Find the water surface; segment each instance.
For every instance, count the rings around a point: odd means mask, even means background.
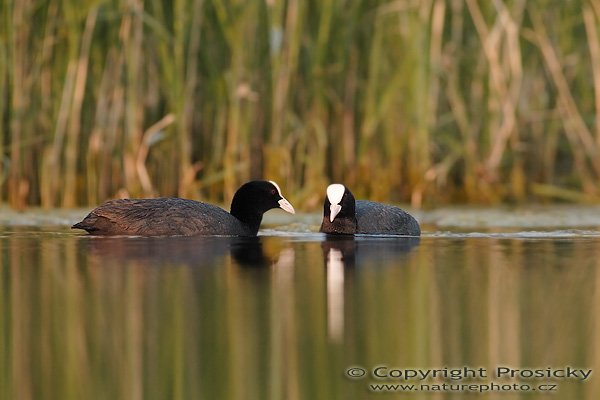
[[[600,231],[593,227],[545,229],[429,226],[419,238],[379,237],[330,238],[314,232],[311,224],[272,226],[255,239],[218,237],[168,238],[96,238],[71,231],[64,226],[6,226],[0,230],[0,399],[343,399],[388,398],[413,399],[444,398],[511,399],[596,399],[600,393],[600,321]],[[494,377],[498,368],[559,374],[568,368],[594,371],[588,379],[516,376],[513,380]],[[407,370],[425,372],[439,369],[438,375],[463,368],[469,377],[404,380]],[[443,384],[475,384],[480,390],[493,382],[506,387],[517,383],[519,390],[497,390],[476,394],[466,387],[434,391]],[[430,389],[372,385],[428,384]],[[486,377],[469,376],[470,371],[484,370]]]

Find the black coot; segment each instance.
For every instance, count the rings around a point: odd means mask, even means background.
[[[93,235],[129,235],[144,236],[203,235],[256,236],[264,213],[269,210],[278,207],[290,213],[295,213],[294,208],[282,195],[278,185],[271,181],[252,181],[244,184],[237,191],[232,200],[230,213],[214,205],[178,198],[134,199],[124,199],[107,201],[92,211],[80,222],[71,228],[82,229]]]
[[[333,184],[328,186],[327,193],[324,203],[324,214],[320,232],[331,234],[387,234],[411,236],[420,236],[420,228],[418,222],[409,214],[397,207],[370,201],[356,200],[351,192],[343,184]]]

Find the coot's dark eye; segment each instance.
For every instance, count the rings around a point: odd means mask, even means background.
[[[272,194],[270,195],[274,195],[278,192],[274,189],[271,189],[270,193]]]

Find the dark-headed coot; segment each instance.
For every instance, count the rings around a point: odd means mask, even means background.
[[[327,193],[324,203],[324,214],[320,232],[331,234],[387,234],[411,236],[420,236],[420,228],[418,222],[409,214],[397,207],[370,201],[356,200],[351,192],[343,184],[333,184],[328,186]]]
[[[269,210],[278,207],[294,215],[294,208],[282,195],[278,185],[271,181],[250,181],[241,186],[232,199],[231,214],[216,206],[196,201],[178,198],[134,199],[123,199],[107,201],[92,211],[80,222],[71,228],[82,229],[93,235],[129,235],[144,236],[203,235],[256,236],[264,213]]]

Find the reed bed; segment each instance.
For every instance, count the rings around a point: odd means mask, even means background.
[[[18,209],[32,205],[63,207],[95,204],[110,197],[174,195],[228,202],[239,183],[255,177],[278,180],[292,199],[305,210],[318,208],[327,182],[344,181],[361,197],[423,205],[456,202],[488,203],[560,200],[586,202],[600,201],[600,123],[600,6],[594,1],[457,0],[303,1],[103,0],[22,0],[0,4],[0,198]]]

